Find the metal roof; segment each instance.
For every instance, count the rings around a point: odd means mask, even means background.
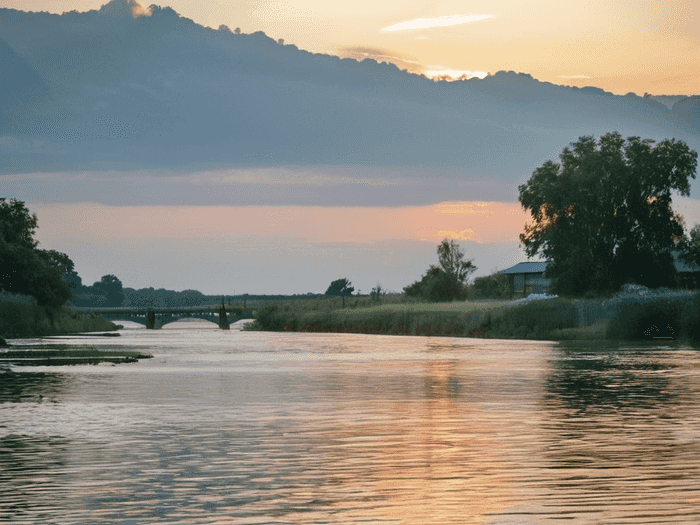
[[[523,262],[519,263],[512,267],[502,271],[501,273],[505,274],[534,273],[542,273],[545,271],[548,261],[538,261],[536,262]]]
[[[523,262],[519,263],[514,266],[502,271],[503,274],[517,274],[540,273],[544,272],[549,261],[538,261],[534,262]],[[674,265],[678,273],[700,272],[700,268],[696,265],[688,265],[678,258],[679,252],[676,251],[672,252],[674,260]]]
[[[700,267],[694,264],[689,265],[679,259],[679,251],[673,251],[672,255],[674,259],[674,265],[677,272],[681,273],[700,272]]]

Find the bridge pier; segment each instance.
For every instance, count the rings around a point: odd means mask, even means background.
[[[222,302],[219,311],[219,328],[223,330],[230,330],[230,327],[225,307],[224,298],[222,295]]]
[[[155,329],[155,317],[156,319],[155,312],[151,309],[149,309],[146,316],[146,329]]]

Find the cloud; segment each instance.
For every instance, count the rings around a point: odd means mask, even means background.
[[[472,229],[467,228],[460,231],[440,230],[437,232],[436,239],[449,238],[460,241],[471,241],[480,242],[476,235],[476,232]]]
[[[485,14],[470,14],[466,15],[459,15],[443,16],[435,18],[421,18],[395,24],[382,28],[381,32],[390,32],[407,30],[422,29],[437,27],[441,27],[466,24],[483,20],[493,18],[493,15]]]
[[[440,66],[428,66],[429,69],[423,71],[423,75],[434,80],[461,80],[465,79],[478,78],[482,79],[488,76],[488,72],[482,71],[463,70],[451,69]]]
[[[138,18],[142,16],[150,17],[153,11],[151,7],[146,7],[134,1],[131,5],[131,14],[134,19]]]
[[[585,75],[559,75],[559,78],[572,79],[588,79],[592,78],[592,77]]]
[[[411,72],[416,72],[420,73],[422,70],[422,66],[419,62],[402,57],[380,48],[355,46],[343,47],[337,50],[337,54],[342,58],[351,58],[360,61],[367,59],[394,64],[401,69]]]

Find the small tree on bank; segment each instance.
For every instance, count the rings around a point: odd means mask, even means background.
[[[344,308],[344,301],[345,297],[351,295],[354,290],[354,287],[352,287],[351,282],[346,278],[342,278],[336,280],[331,283],[325,293],[325,295],[330,296],[338,296],[342,297],[342,304]]]
[[[404,293],[409,297],[414,297],[433,302],[443,302],[466,298],[467,294],[466,282],[469,275],[478,269],[473,264],[473,260],[464,260],[465,254],[454,241],[445,239],[437,246],[437,251],[440,267],[432,265],[421,279],[404,288]]]

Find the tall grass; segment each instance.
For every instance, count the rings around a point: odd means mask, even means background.
[[[609,339],[638,340],[645,339],[679,339],[694,343],[700,343],[700,292],[692,295],[683,295],[640,301],[629,300],[617,305],[616,312],[607,327],[606,336]]]
[[[117,325],[97,317],[84,317],[79,313],[66,306],[64,306],[53,312],[48,312],[43,308],[38,306],[33,299],[22,297],[10,297],[4,294],[0,301],[0,336],[4,338],[30,337],[80,332],[108,331],[117,329]]]
[[[557,298],[517,304],[486,313],[486,318],[482,326],[490,337],[514,338],[523,339],[560,339],[564,329],[577,328],[579,315],[578,310],[573,301],[569,299]]]
[[[322,300],[307,303],[281,304],[269,305],[259,310],[255,321],[249,329],[257,330],[360,333],[398,335],[423,335],[468,336],[483,323],[485,311],[499,306],[503,303],[439,303],[375,304],[359,301],[357,306],[351,305],[345,308],[333,308],[334,303]]]

